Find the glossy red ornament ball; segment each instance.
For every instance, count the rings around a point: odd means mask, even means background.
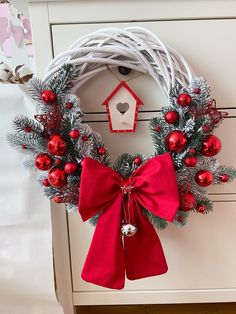
[[[56,98],[56,94],[51,90],[43,90],[41,93],[41,98],[45,103],[49,103],[51,104],[55,102]]]
[[[208,170],[202,170],[198,171],[195,175],[195,180],[198,185],[202,187],[206,187],[212,184],[214,180],[214,177],[212,173]]]
[[[170,111],[166,113],[164,117],[166,122],[170,124],[173,124],[177,122],[179,118],[179,114],[175,111]]]
[[[57,156],[61,156],[65,154],[66,152],[67,147],[66,143],[63,138],[59,135],[52,135],[49,140],[47,145],[48,151],[52,154]]]
[[[48,180],[51,185],[55,187],[62,187],[66,185],[67,183],[67,177],[65,171],[56,167],[51,170],[50,171],[48,175]]]
[[[37,155],[34,162],[36,167],[40,170],[44,171],[48,170],[52,167],[53,163],[53,160],[51,156],[46,153],[41,153]]]
[[[68,103],[67,102],[65,106],[67,110],[68,108],[69,110],[73,108],[73,103],[69,102]]]
[[[190,192],[187,192],[181,195],[180,200],[180,210],[185,211],[190,211],[195,205],[195,201],[196,203],[195,197],[193,193],[189,191]]]
[[[82,136],[82,141],[86,142],[87,140],[88,142],[88,138],[89,139],[87,135],[83,135],[85,136]]]
[[[177,99],[177,104],[181,106],[182,107],[188,106],[190,105],[192,100],[191,96],[187,93],[183,93],[179,95]]]
[[[189,150],[189,154],[194,155],[196,154],[196,149],[194,148],[190,148]]]
[[[209,157],[211,157],[219,153],[221,149],[221,142],[219,138],[217,136],[213,135],[210,135],[206,137],[203,142],[202,145],[201,151],[200,151],[202,155]]]
[[[197,212],[202,213],[206,212],[205,211],[205,206],[202,204],[198,204],[196,208]]]
[[[186,147],[187,143],[187,138],[185,133],[181,131],[173,131],[167,136],[166,140],[166,144],[169,150],[171,151],[180,152]]]
[[[80,135],[80,134],[79,130],[75,129],[74,129],[72,130],[71,130],[69,134],[72,139],[77,139]]]
[[[47,178],[43,179],[42,183],[44,187],[46,187],[50,186],[50,184]]]
[[[106,152],[106,148],[104,147],[99,147],[98,150],[98,154],[100,155],[104,155]]]
[[[184,165],[188,167],[194,167],[197,163],[197,158],[193,156],[188,156],[190,157],[186,157],[184,160]]]
[[[64,169],[65,173],[69,175],[75,172],[78,168],[78,164],[75,162],[67,162],[64,167]]]
[[[229,180],[229,175],[227,174],[221,174],[220,177],[220,181],[224,183],[228,182]]]
[[[140,165],[142,163],[142,159],[139,157],[135,157],[133,161],[135,165]]]
[[[53,201],[56,203],[60,203],[61,201],[61,197],[56,195],[56,196],[53,197]]]
[[[201,91],[200,88],[195,88],[194,91],[195,94],[200,94]]]

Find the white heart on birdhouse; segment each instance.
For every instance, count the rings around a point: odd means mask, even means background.
[[[106,99],[102,104],[106,106],[109,122],[110,132],[134,132],[136,127],[138,112],[139,105],[142,105],[142,101],[141,101],[130,87],[122,80],[119,84]]]

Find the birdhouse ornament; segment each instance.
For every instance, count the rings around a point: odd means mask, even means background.
[[[125,82],[126,81],[121,81],[118,85],[104,101],[103,103],[106,107],[108,117],[110,132],[135,132],[137,121],[139,105],[142,105],[142,101],[139,98],[134,92]]]

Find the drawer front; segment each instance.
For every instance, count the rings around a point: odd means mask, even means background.
[[[168,273],[164,275],[135,281],[127,281],[125,291],[148,291],[153,290],[160,291],[185,290],[189,289],[193,290],[218,289],[234,289],[236,285],[236,274],[235,270],[236,260],[236,251],[233,249],[235,240],[236,201],[220,202],[216,201],[214,204],[214,213],[207,216],[192,214],[187,225],[183,228],[176,227],[175,225],[170,225],[163,231],[158,232],[165,252],[169,267]],[[105,291],[106,289],[89,284],[81,280],[80,275],[86,254],[92,238],[93,228],[86,223],[82,223],[80,218],[77,213],[69,215],[69,224],[72,268],[73,292],[98,291]],[[114,292],[110,291],[109,294],[114,294],[113,302],[119,300],[119,292]],[[160,300],[156,299],[157,304]]]
[[[206,216],[192,214],[186,227],[181,228],[171,225],[159,234],[164,247],[169,266],[169,271],[166,275],[127,283],[125,291],[146,292],[154,291],[158,292],[183,291],[182,296],[186,296],[187,303],[190,299],[184,291],[205,291],[217,289],[234,289],[236,285],[236,275],[235,271],[236,257],[235,250],[232,250],[235,236],[236,200],[235,195],[236,183],[210,189],[211,197],[214,201],[214,213]],[[236,28],[236,20],[232,19],[222,20],[163,21],[135,23],[135,25],[146,27],[155,32],[166,43],[171,45],[184,55],[197,74],[207,78],[212,88],[212,93],[217,100],[218,108],[232,108],[230,117],[221,125],[217,131],[223,142],[223,148],[218,158],[222,163],[236,165],[236,149],[234,144],[229,141],[236,132],[235,106],[236,94],[235,83],[233,79],[236,66],[236,44],[234,40]],[[111,153],[113,159],[123,152],[133,153],[139,151],[149,155],[152,151],[152,145],[148,130],[148,118],[158,115],[158,111],[165,102],[165,98],[153,80],[145,75],[138,76],[133,72],[126,79],[131,79],[128,83],[143,101],[144,105],[139,115],[137,130],[134,134],[119,134],[109,133],[107,120],[102,102],[111,91],[119,82],[109,70],[89,81],[78,92],[82,105],[82,109],[88,113],[87,118],[93,128],[101,133]],[[104,289],[81,281],[80,274],[91,239],[93,230],[90,225],[82,223],[80,217],[76,213],[69,215],[69,230],[73,288],[75,300],[79,292],[78,303],[83,304],[98,304],[104,301]],[[75,40],[81,36],[99,28],[112,26],[125,27],[133,23],[104,24],[94,24],[52,25],[52,32],[54,51],[55,55],[63,51]],[[109,296],[113,303],[131,303],[121,292],[110,292]],[[159,303],[158,294],[154,294],[150,303]],[[91,301],[89,293],[98,293]],[[140,303],[145,303],[142,298],[140,293]]]

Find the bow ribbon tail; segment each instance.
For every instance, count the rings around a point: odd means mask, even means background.
[[[114,201],[114,203],[108,208],[103,211],[99,218],[85,263],[81,275],[82,279],[88,282],[111,289],[121,289],[124,287],[125,279],[125,269],[124,254],[120,227],[122,213],[121,208],[122,198],[121,193]]]
[[[130,195],[129,203],[130,215],[131,221],[135,221],[138,232],[132,237],[124,237],[124,246],[125,262],[126,274],[128,279],[133,280],[153,276],[162,274],[167,272],[168,268],[162,247],[161,243],[157,234],[153,226],[144,215],[140,206],[134,195]]]

